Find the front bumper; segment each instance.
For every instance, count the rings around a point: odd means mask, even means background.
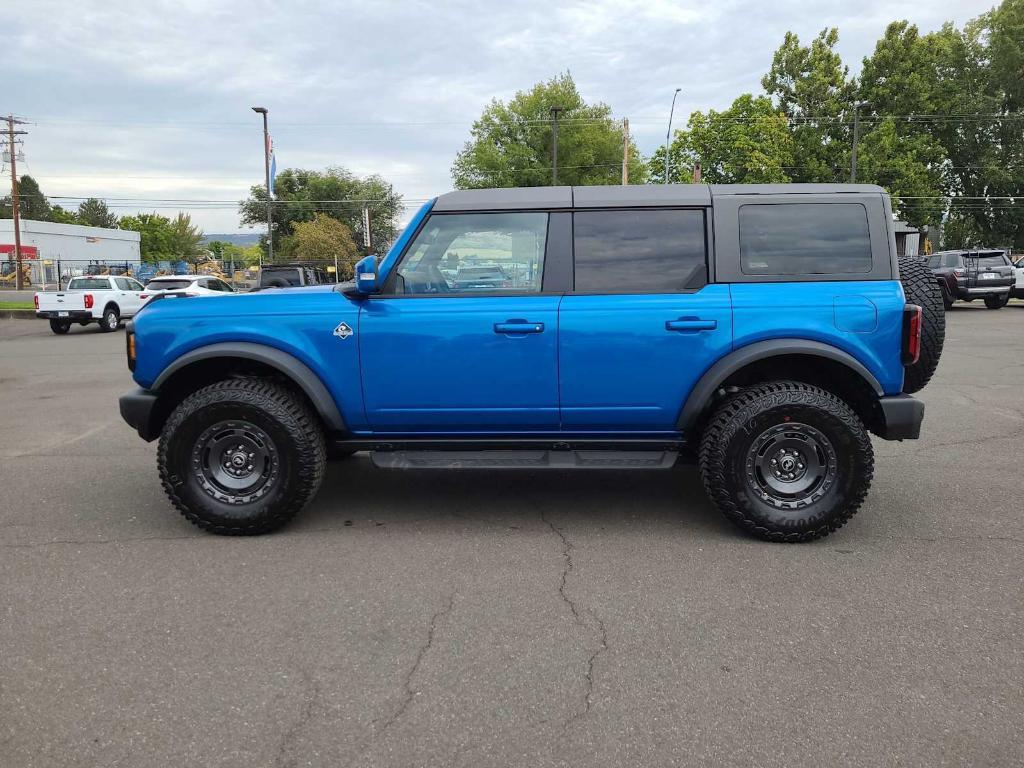
[[[42,311],[36,311],[36,317],[44,319],[53,319],[68,320],[73,322],[94,321],[91,311],[87,310],[44,310]]]
[[[155,406],[157,402],[157,395],[145,389],[138,388],[123,395],[119,398],[119,409],[123,420],[136,430],[140,437],[149,442],[158,437],[159,431],[154,428],[153,415]]]
[[[880,437],[886,440],[894,440],[915,439],[919,438],[924,414],[924,403],[909,395],[901,394],[881,397],[878,401],[882,416],[881,423],[875,433]]]

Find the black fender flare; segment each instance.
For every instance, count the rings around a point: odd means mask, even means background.
[[[156,392],[177,372],[190,365],[203,360],[222,358],[238,358],[256,361],[274,368],[293,381],[308,397],[330,431],[345,431],[346,427],[336,402],[318,375],[304,363],[289,353],[266,345],[248,342],[221,342],[197,348],[177,358],[159,374],[149,389]]]
[[[719,360],[706,371],[693,387],[682,408],[677,423],[677,429],[683,431],[693,426],[716,391],[729,376],[749,364],[766,358],[797,354],[821,357],[843,364],[863,379],[878,396],[884,396],[884,391],[875,376],[853,356],[842,350],[824,343],[805,339],[788,338],[767,340],[750,344],[735,350]]]

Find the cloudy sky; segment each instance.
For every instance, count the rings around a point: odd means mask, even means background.
[[[616,117],[626,116],[645,155],[663,141],[672,91],[681,88],[677,119],[696,109],[723,108],[740,92],[756,91],[786,30],[793,30],[806,42],[825,26],[839,26],[841,54],[854,72],[890,20],[905,18],[930,31],[948,20],[960,24],[989,8],[994,0],[777,0],[773,2],[637,0],[462,2],[334,2],[76,1],[29,0],[5,11],[2,50],[7,71],[0,97],[0,110],[28,119],[25,168],[55,201],[73,207],[81,196],[103,196],[116,211],[186,209],[207,232],[238,232],[237,201],[262,180],[261,127],[252,105],[268,106],[279,168],[342,165],[359,174],[377,172],[390,179],[410,204],[451,189],[450,164],[484,105],[568,69],[586,100],[610,103]]]

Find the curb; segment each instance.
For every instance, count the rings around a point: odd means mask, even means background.
[[[37,319],[36,316],[35,311],[30,309],[26,309],[24,310],[0,310],[0,319]]]

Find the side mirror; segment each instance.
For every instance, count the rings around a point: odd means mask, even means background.
[[[379,289],[377,273],[377,258],[374,254],[365,257],[356,263],[354,271],[355,275],[355,284],[356,292],[361,295],[368,295],[374,293]]]

